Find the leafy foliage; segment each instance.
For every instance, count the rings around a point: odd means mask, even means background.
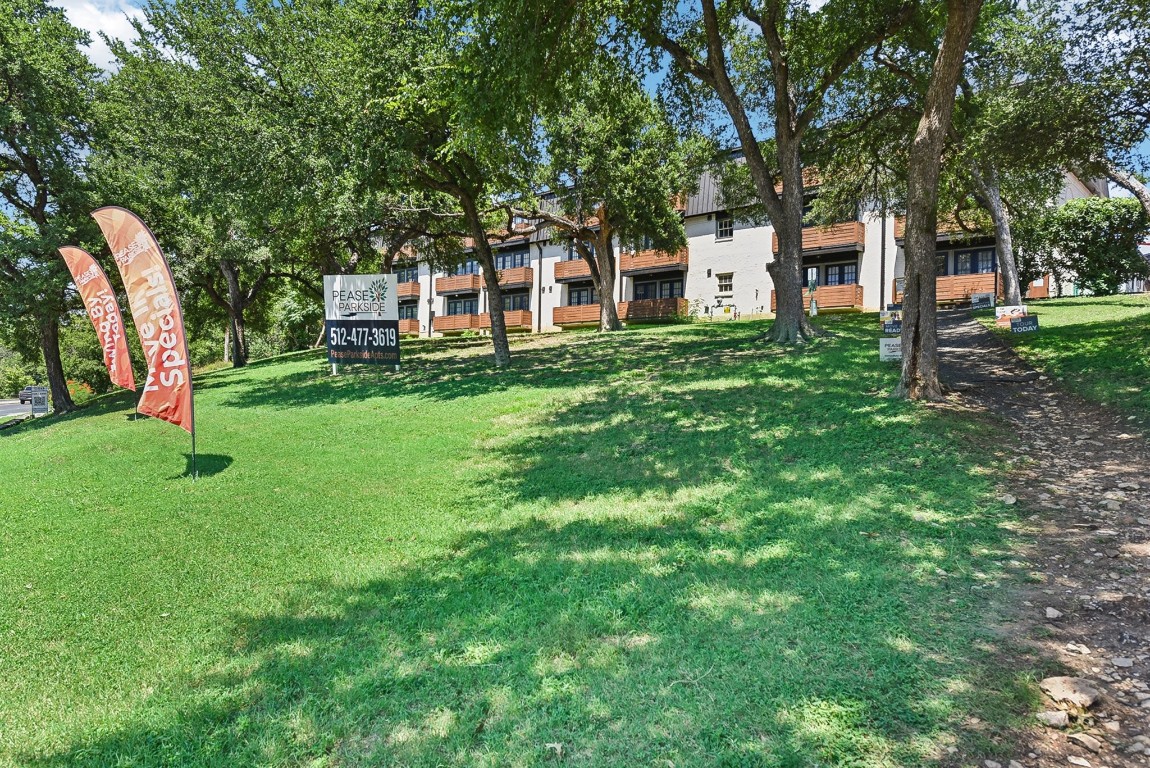
[[[1133,277],[1150,277],[1150,265],[1139,250],[1139,245],[1150,233],[1150,219],[1137,201],[1130,198],[1090,198],[1073,199],[1061,207],[1050,210],[1035,223],[1027,235],[1031,273],[1046,271],[1059,275],[1072,275],[1080,286],[1094,294],[1107,295],[1116,293],[1120,285]]]

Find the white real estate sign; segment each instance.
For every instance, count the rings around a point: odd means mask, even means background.
[[[30,387],[32,400],[32,417],[49,415],[49,391],[47,387]]]
[[[398,367],[400,360],[399,347],[397,283],[395,274],[377,275],[324,275],[325,315],[325,332],[327,337],[328,359],[331,364],[362,363],[393,365]]]
[[[902,357],[901,342],[901,337],[896,337],[892,338],[881,338],[879,341],[879,354],[881,362],[897,361],[901,361]]]

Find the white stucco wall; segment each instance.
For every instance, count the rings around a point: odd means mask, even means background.
[[[860,255],[859,280],[863,287],[863,298],[864,308],[868,310],[885,309],[885,304],[890,301],[891,285],[895,274],[896,252],[892,217],[888,217],[884,220],[878,212],[864,212],[862,219],[865,225],[864,251]],[[884,233],[885,231],[886,253],[885,276],[881,272]]]
[[[732,239],[716,240],[714,217],[699,216],[688,219],[685,224],[689,247],[689,265],[684,286],[684,295],[694,308],[700,304],[713,309],[720,301],[724,306],[732,305],[744,316],[769,312],[772,281],[766,270],[766,263],[772,259],[771,246],[772,227],[754,227],[736,221]],[[723,294],[718,293],[717,274],[733,272],[732,293]]]

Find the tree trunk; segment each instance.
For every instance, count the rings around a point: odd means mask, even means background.
[[[53,410],[58,414],[66,413],[76,408],[69,393],[61,359],[59,344],[59,327],[57,318],[41,319],[40,328],[41,344],[52,402]]]
[[[619,331],[622,327],[614,297],[616,261],[613,240],[613,230],[606,223],[601,221],[600,237],[596,246],[595,259],[596,263],[592,270],[592,275],[597,275],[597,286],[600,309],[599,332]]]
[[[230,325],[232,331],[233,345],[232,363],[234,368],[240,368],[245,367],[248,361],[248,348],[246,338],[246,327],[242,307],[231,314]]]
[[[229,322],[225,324],[225,333],[223,349],[223,362],[230,362],[231,358],[231,324],[229,319]]]
[[[476,255],[482,269],[488,297],[488,311],[490,319],[495,365],[500,367],[510,365],[511,358],[502,299],[502,292],[498,282],[499,276],[494,264],[494,259],[484,226],[473,199],[466,195],[458,195],[472,235]]]
[[[905,246],[906,258],[906,282],[903,302],[902,351],[903,355],[901,377],[894,395],[912,399],[941,400],[942,394],[938,373],[936,284],[936,258],[938,185],[943,145],[951,122],[957,84],[963,70],[965,56],[983,0],[947,0],[948,15],[942,43],[935,60],[924,108],[910,152],[908,168],[907,213]]]
[[[233,353],[232,358],[233,368],[241,368],[245,366],[248,360],[248,353],[244,315],[245,298],[240,286],[239,268],[235,263],[221,258],[219,262],[220,270],[225,279],[227,288],[227,310],[229,315],[233,341]]]
[[[490,319],[495,362],[496,366],[504,366],[509,365],[511,361],[501,289],[499,285],[499,274],[495,267],[490,247],[485,243],[482,247],[476,247],[483,273],[488,299],[488,311]]]
[[[976,187],[975,196],[991,215],[994,225],[997,243],[997,253],[1003,281],[1005,303],[1012,306],[1022,304],[1022,294],[1018,270],[1013,248],[1011,224],[1007,210],[1002,198],[997,172],[992,169],[989,173],[983,174],[973,166],[971,170]]]
[[[810,323],[803,306],[802,271],[802,236],[803,196],[802,169],[797,138],[778,142],[778,155],[783,164],[782,215],[772,220],[779,245],[779,252],[767,266],[776,295],[775,319],[768,333],[768,338],[775,343],[801,343],[815,336],[817,332]]]

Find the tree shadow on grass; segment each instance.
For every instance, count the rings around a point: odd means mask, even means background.
[[[946,417],[879,396],[896,374],[874,364],[869,346],[844,342],[815,355],[745,356],[739,332],[733,344],[676,349],[654,369],[574,355],[583,377],[638,369],[641,375],[577,393],[530,418],[508,414],[478,460],[477,482],[465,505],[475,516],[440,556],[394,563],[362,583],[296,583],[288,599],[264,614],[232,616],[229,639],[213,669],[156,694],[127,724],[55,754],[23,757],[35,766],[311,764],[315,765],[492,766],[549,764],[718,766],[911,765],[930,763],[951,743],[963,754],[994,754],[994,734],[963,729],[971,711],[985,723],[1003,723],[1024,706],[1028,688],[994,664],[999,639],[982,628],[991,595],[1010,572],[1000,507],[987,501],[984,466],[970,456],[970,432]],[[411,384],[447,397],[462,391],[491,391],[486,369],[460,369],[461,382]]]
[[[412,395],[438,400],[474,397],[517,388],[563,389],[611,379],[626,383],[630,378],[654,373],[699,376],[699,366],[721,365],[739,358],[799,357],[812,353],[811,347],[799,349],[767,346],[758,341],[764,326],[762,322],[701,326],[680,326],[641,333],[630,331],[607,334],[565,334],[563,338],[525,339],[506,368],[492,368],[485,346],[470,350],[476,354],[460,354],[458,348],[429,344],[405,357],[402,370],[397,373],[364,367],[333,377],[319,361],[314,369],[233,386],[223,401],[229,407],[289,408],[360,401],[373,398]],[[231,383],[221,378],[211,385],[220,388]]]
[[[983,706],[1018,706],[996,680],[989,686],[969,636],[947,636],[951,594],[968,601],[968,588],[942,589],[937,596],[946,609],[912,598],[935,557],[912,554],[890,540],[860,537],[797,514],[729,533],[689,515],[672,513],[650,526],[624,521],[528,522],[510,529],[461,537],[446,557],[352,589],[321,582],[303,585],[284,612],[235,618],[232,658],[185,689],[163,692],[134,725],[61,754],[26,761],[40,766],[231,765],[302,763],[341,765],[533,765],[557,758],[584,765],[909,765],[927,762],[933,745],[960,740],[961,690],[982,690]],[[872,548],[878,548],[887,565],[876,570]],[[817,552],[801,542],[828,537]]]

